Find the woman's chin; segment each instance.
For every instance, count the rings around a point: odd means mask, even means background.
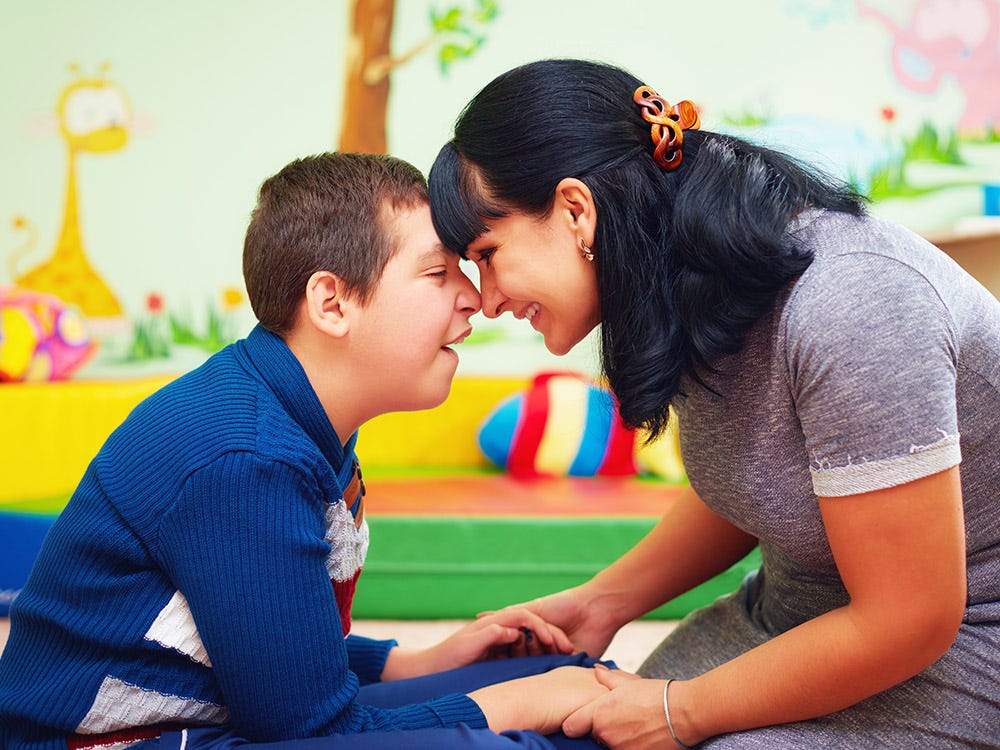
[[[564,341],[557,341],[547,337],[543,340],[548,351],[554,355],[559,356],[564,356],[570,351],[575,344],[575,342],[568,343]]]
[[[596,328],[596,324],[585,331],[570,335],[553,332],[543,333],[544,344],[549,352],[557,356],[563,356],[570,352],[574,347],[582,341]]]

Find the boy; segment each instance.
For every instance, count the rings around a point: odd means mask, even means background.
[[[480,307],[479,294],[433,233],[423,176],[410,165],[388,157],[329,153],[294,162],[263,184],[246,236],[243,263],[248,296],[260,323],[250,335],[144,401],[106,442],[48,537],[30,579],[12,608],[12,634],[0,661],[0,745],[5,748],[250,747],[246,742],[293,748],[508,746],[546,741],[540,736],[500,737],[484,728],[554,731],[569,713],[603,691],[589,670],[572,667],[481,689],[486,683],[582,661],[579,657],[552,656],[492,663],[486,675],[458,670],[439,693],[417,681],[395,694],[384,681],[367,702],[358,685],[421,675],[477,662],[531,630],[533,654],[571,651],[565,636],[525,610],[501,612],[470,625],[435,648],[415,652],[349,634],[351,597],[368,547],[363,488],[354,451],[358,427],[385,411],[430,408],[444,401],[458,362],[452,346],[470,334],[469,319]]]

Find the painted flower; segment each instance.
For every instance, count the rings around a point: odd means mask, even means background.
[[[895,119],[897,114],[894,108],[890,106],[883,106],[880,111],[881,116],[884,121],[888,123],[892,123]]]
[[[223,307],[229,312],[243,304],[245,298],[243,293],[238,287],[226,287],[222,292]]]
[[[155,315],[161,313],[165,307],[164,297],[161,294],[154,292],[147,294],[146,301],[146,308],[150,313]]]

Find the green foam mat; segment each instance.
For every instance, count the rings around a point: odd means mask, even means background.
[[[578,518],[550,517],[534,518],[378,517],[368,516],[372,541],[351,612],[357,619],[468,619],[481,612],[532,599],[583,583],[627,551],[657,523],[655,518]],[[649,619],[679,619],[691,611],[735,590],[746,574],[760,566],[760,555],[756,550],[727,571],[648,614]]]

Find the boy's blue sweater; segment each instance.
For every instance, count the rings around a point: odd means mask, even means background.
[[[466,696],[454,695],[390,711],[355,703],[359,682],[377,681],[393,642],[343,636],[330,571],[342,549],[363,558],[366,539],[334,539],[329,520],[343,513],[342,488],[351,476],[354,437],[343,447],[298,362],[281,339],[258,327],[248,338],[229,347],[141,403],[106,442],[48,536],[26,586],[13,605],[11,635],[0,662],[0,748],[66,748],[69,735],[87,742],[108,734],[130,737],[136,728],[225,724],[237,735],[256,742],[376,730],[487,724],[477,705]]]

